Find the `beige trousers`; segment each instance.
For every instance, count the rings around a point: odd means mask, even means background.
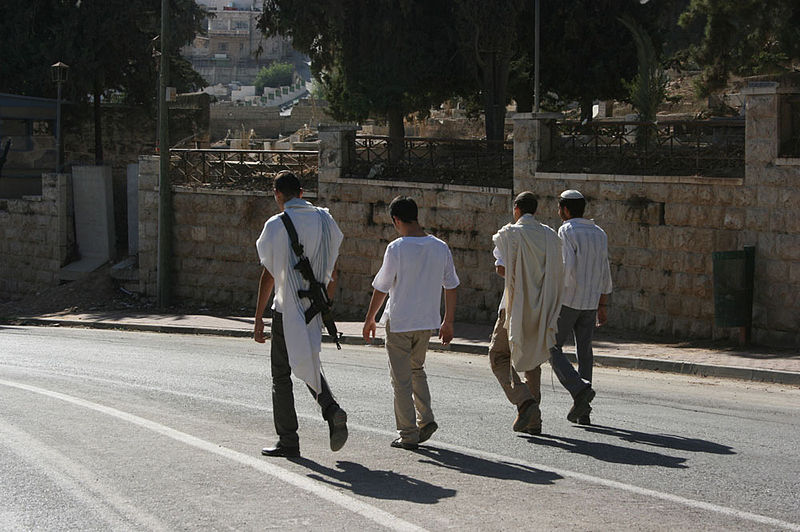
[[[538,404],[541,399],[540,385],[541,375],[541,367],[525,372],[525,387],[516,372],[512,367],[508,333],[505,327],[505,308],[499,312],[490,342],[489,351],[489,362],[492,370],[510,402],[518,407],[531,398],[535,399]]]
[[[429,340],[433,331],[427,330],[393,333],[390,329],[390,323],[386,324],[386,347],[388,355],[394,395],[394,407],[397,429],[403,442],[410,443],[417,443],[419,439],[419,428],[433,421],[434,417],[431,407],[431,398],[424,366]]]

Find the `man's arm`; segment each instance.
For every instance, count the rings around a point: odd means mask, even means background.
[[[326,291],[327,291],[328,297],[333,302],[335,291],[336,285],[338,278],[338,272],[334,266],[331,276],[331,281],[328,283]]]
[[[262,268],[258,289],[257,305],[254,324],[254,340],[259,343],[265,343],[264,331],[263,314],[266,308],[269,298],[274,286],[274,278],[266,268]]]
[[[375,337],[377,326],[375,318],[378,311],[386,299],[387,293],[374,289],[367,314],[365,320],[362,332],[364,340],[370,344]]]
[[[504,278],[505,276],[505,267],[501,265],[497,265],[496,267],[495,265],[496,272],[499,276]]]
[[[440,327],[439,336],[443,345],[448,345],[452,340],[454,336],[454,324],[455,310],[457,298],[457,293],[455,288],[451,289],[445,289],[445,315]]]

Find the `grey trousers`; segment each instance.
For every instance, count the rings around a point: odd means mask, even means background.
[[[550,351],[550,362],[553,370],[560,382],[574,398],[583,390],[591,385],[593,360],[592,337],[596,322],[596,310],[579,310],[562,305],[558,319],[558,328],[556,336],[556,344]],[[577,372],[564,355],[562,347],[571,333],[574,337],[578,366]]]
[[[281,314],[274,311],[272,320],[271,333],[271,347],[272,401],[274,424],[281,444],[288,447],[299,447],[298,424],[293,395],[291,372],[285,340]],[[321,375],[322,392],[318,395],[308,386],[310,392],[322,409],[323,417],[327,420],[338,405],[334,399],[325,378]]]

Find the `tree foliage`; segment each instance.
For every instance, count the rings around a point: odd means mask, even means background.
[[[265,87],[277,87],[290,85],[293,80],[293,76],[295,69],[293,65],[289,63],[274,62],[270,65],[261,69],[258,73],[254,82],[257,94],[262,94]]]
[[[64,97],[76,104],[84,104],[91,99],[95,101],[96,158],[102,161],[102,146],[98,139],[101,132],[99,101],[114,92],[120,93],[126,103],[152,105],[155,110],[157,71],[153,40],[160,32],[160,0],[32,0],[28,2],[3,2],[0,12],[0,47],[4,52],[0,67],[0,91],[25,95],[53,97],[57,87],[51,82],[50,65],[60,60],[70,66],[68,82],[64,86]],[[168,51],[170,55],[171,84],[181,90],[191,90],[205,85],[202,79],[179,54],[180,47],[189,42],[202,30],[202,22],[206,14],[193,0],[170,0],[170,31]]]
[[[310,56],[315,77],[321,82],[330,105],[329,111],[337,120],[360,121],[372,116],[384,117],[388,120],[395,157],[402,148],[403,117],[414,112],[426,113],[433,106],[454,93],[454,87],[463,77],[455,65],[455,47],[448,23],[449,3],[444,0],[325,0],[314,2],[299,2],[292,0],[266,0],[259,25],[265,33],[291,36],[295,48]]]
[[[751,75],[783,71],[790,67],[792,62],[800,60],[800,6],[796,0],[692,0],[680,19],[680,24],[684,27],[700,23],[703,28],[702,37],[690,49],[690,58],[704,69],[702,82],[699,87],[704,94],[725,85],[730,74]]]
[[[638,61],[638,72],[631,82],[625,84],[629,91],[628,100],[637,112],[640,120],[650,122],[655,120],[659,105],[663,102],[666,96],[666,86],[669,79],[662,67],[657,53],[650,36],[640,25],[627,16],[621,20],[633,37],[636,46]]]

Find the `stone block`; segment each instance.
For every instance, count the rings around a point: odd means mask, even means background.
[[[708,253],[686,253],[685,258],[685,264],[682,270],[688,273],[701,274],[710,273],[712,261],[710,252]]]
[[[791,261],[800,261],[800,234],[788,235],[782,234],[774,235],[775,241],[775,253],[778,258]]]
[[[745,226],[746,210],[742,208],[736,208],[730,207],[725,209],[725,212],[722,226],[726,229],[733,230],[740,230]]]
[[[770,208],[759,208],[751,207],[746,210],[745,228],[751,231],[769,231],[771,220]]]

